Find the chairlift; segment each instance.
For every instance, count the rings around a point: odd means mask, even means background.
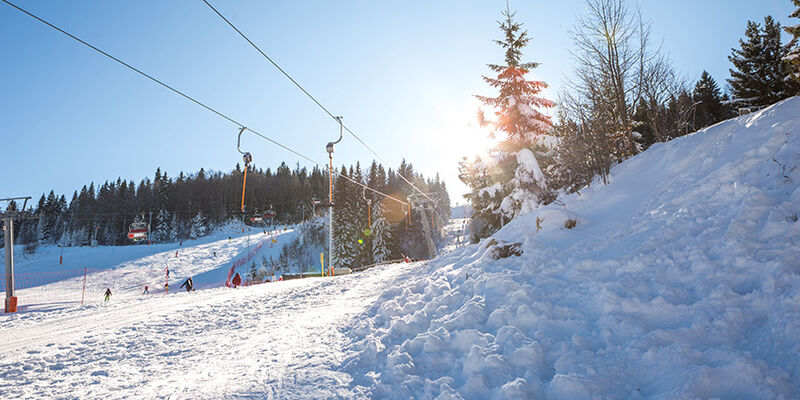
[[[128,237],[131,241],[136,242],[147,239],[149,228],[148,224],[144,222],[134,222],[129,226]]]
[[[252,162],[252,156],[249,152],[245,152],[241,150],[240,146],[242,133],[248,128],[242,126],[239,131],[237,142],[237,149],[243,156],[244,167],[243,184],[241,206],[241,212],[244,213],[245,211],[245,200],[246,180],[247,172],[249,164]]]

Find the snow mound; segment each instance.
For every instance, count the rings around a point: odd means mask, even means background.
[[[597,185],[516,219],[489,240],[499,243],[518,243],[522,254],[496,258],[489,242],[459,248],[401,277],[357,322],[351,331],[354,341],[344,367],[353,377],[353,386],[367,391],[375,398],[503,399],[516,398],[580,399],[589,398],[795,398],[800,391],[800,244],[800,98],[792,98],[756,113],[726,121],[696,133],[656,146],[612,169],[609,185]]]

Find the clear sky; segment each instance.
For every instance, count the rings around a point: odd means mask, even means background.
[[[475,154],[487,146],[486,132],[477,127],[475,94],[494,94],[481,79],[488,63],[503,63],[503,51],[491,41],[501,36],[496,22],[506,1],[217,1],[212,3],[316,97],[395,168],[404,157],[428,177],[438,172],[447,184],[454,202],[467,190],[457,177],[457,164],[462,156]],[[239,160],[235,126],[0,2],[0,146],[4,162],[0,170],[0,197],[26,195],[38,196],[51,189],[70,198],[73,191],[92,181],[151,178],[158,166],[174,177],[179,171],[230,170]],[[338,136],[338,126],[199,0],[151,1],[117,1],[11,0],[22,7],[261,132],[317,160],[326,161],[325,144]],[[785,25],[792,8],[790,0],[650,0],[638,2],[645,18],[652,20],[654,39],[661,40],[681,72],[695,81],[705,68],[724,87],[730,65],[726,57],[742,36],[748,19],[761,21],[769,13]],[[532,39],[523,59],[543,63],[531,75],[552,85],[547,95],[553,99],[571,68],[569,29],[584,7],[584,0],[538,1],[510,1]],[[246,134],[242,146],[252,153],[257,167],[276,167],[280,162],[309,164],[258,137]],[[374,156],[347,134],[335,153],[335,164],[370,163]]]

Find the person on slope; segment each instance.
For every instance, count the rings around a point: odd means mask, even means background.
[[[190,277],[178,288],[181,288],[186,287],[186,291],[189,292],[193,291],[193,281],[191,277]]]
[[[233,278],[232,281],[233,286],[234,284],[234,288],[240,286],[242,281],[242,280],[238,272],[237,272]]]
[[[165,289],[165,293],[168,293],[169,291],[169,284],[167,283],[166,282],[164,286]]]
[[[144,295],[149,294],[149,287],[146,285],[144,288],[144,290],[142,294]]]
[[[109,301],[112,294],[112,293],[110,289],[111,288],[107,288],[104,295],[104,302],[108,302]]]

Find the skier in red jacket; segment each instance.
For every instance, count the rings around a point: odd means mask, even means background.
[[[233,278],[232,281],[232,285],[233,283],[234,287],[237,287],[241,285],[242,280],[238,272],[237,272]]]

